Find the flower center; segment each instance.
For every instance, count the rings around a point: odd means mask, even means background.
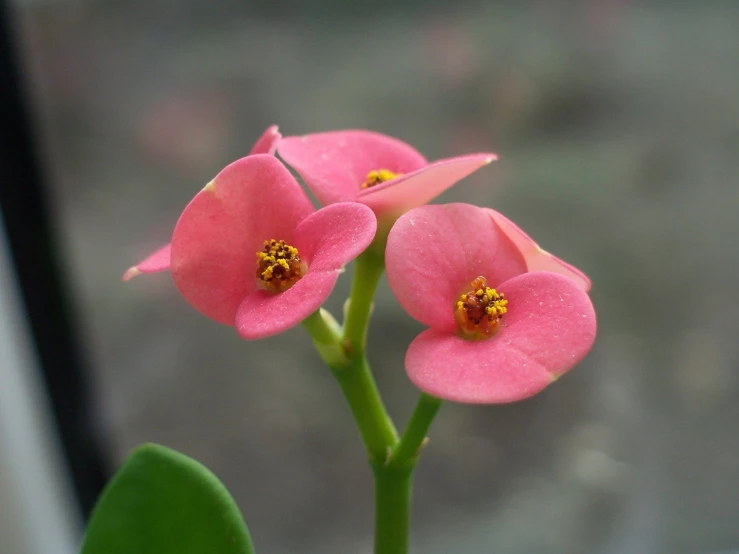
[[[382,183],[389,181],[403,175],[394,173],[386,169],[379,169],[371,171],[367,174],[366,180],[361,185],[362,189],[370,188]]]
[[[454,313],[460,335],[466,338],[478,340],[491,337],[497,330],[500,318],[507,312],[508,301],[504,299],[504,295],[493,288],[487,287],[486,279],[480,275],[470,284],[471,290],[461,295],[454,308]]]
[[[304,274],[304,269],[297,249],[282,240],[271,239],[264,242],[264,247],[262,251],[257,252],[257,267],[256,276],[260,279],[266,289],[272,292],[283,292],[296,283]]]

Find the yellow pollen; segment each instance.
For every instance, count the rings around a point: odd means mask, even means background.
[[[264,242],[264,248],[256,254],[258,267],[256,275],[266,289],[272,292],[283,292],[296,283],[304,274],[305,269],[303,265],[297,249],[281,240],[270,239]]]
[[[461,295],[455,305],[454,313],[460,335],[469,339],[481,339],[491,337],[498,329],[500,319],[507,311],[508,300],[505,299],[503,294],[488,286],[485,278],[481,276],[470,283],[471,290]]]
[[[365,182],[362,183],[361,188],[364,189],[369,188],[393,179],[402,175],[394,173],[386,169],[379,169],[371,171],[367,174]]]

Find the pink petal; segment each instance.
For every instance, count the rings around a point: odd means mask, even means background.
[[[262,249],[263,240],[273,239],[293,242],[295,226],[314,210],[309,199],[287,169],[273,156],[260,154],[243,158],[229,165],[191,201],[182,214],[175,229],[172,244],[172,273],[175,284],[187,301],[204,314],[221,323],[233,326],[238,308],[247,295],[256,289],[256,252]]]
[[[491,209],[487,209],[500,227],[516,245],[520,249],[526,260],[528,271],[549,271],[563,275],[574,280],[587,292],[591,287],[591,281],[583,272],[539,247],[537,243],[531,238],[513,222],[498,212]]]
[[[342,202],[325,207],[309,216],[299,224],[294,233],[294,240],[302,259],[306,260],[309,266],[309,272],[337,270],[356,257],[369,246],[375,235],[377,224],[374,213],[364,205],[352,202]]]
[[[558,377],[575,366],[589,351],[595,339],[596,321],[593,307],[587,294],[569,278],[548,271],[519,275],[497,287],[508,300],[508,311],[502,319],[502,326],[498,333],[488,340],[469,341],[450,333],[433,329],[425,331],[414,340],[406,354],[406,369],[412,382],[424,392],[448,400],[467,403],[503,403],[517,401],[536,394]]]
[[[470,282],[479,276],[484,276],[490,286],[495,286],[508,279],[526,271],[525,263],[519,251],[483,209],[467,204],[424,205],[409,211],[398,219],[389,234],[385,256],[387,276],[390,286],[401,305],[412,317],[431,327],[447,331],[457,329],[452,312],[459,295],[469,290]]]
[[[385,169],[395,173],[410,173],[426,165],[426,159],[411,146],[397,139],[374,132],[362,130],[347,130],[312,134],[299,137],[288,137],[279,142],[278,151],[283,160],[297,171],[321,204],[325,205],[341,201],[355,201],[368,174],[372,170]]]
[[[241,337],[248,340],[255,340],[280,333],[298,324],[321,306],[331,293],[339,274],[339,270],[309,272],[293,286],[284,292],[275,294],[262,290],[255,291],[248,295],[240,306],[236,318],[236,328]]]
[[[412,208],[423,205],[432,200],[461,180],[480,168],[497,159],[494,154],[486,153],[463,156],[437,161],[427,166],[376,186],[361,191],[358,200],[372,208],[377,214],[389,217],[393,219]]]
[[[248,296],[240,306],[236,319],[237,330],[244,339],[253,340],[279,333],[297,324],[319,308],[330,294],[341,270],[342,266],[358,255],[372,242],[376,228],[376,220],[372,210],[358,203],[337,203],[323,208],[309,216],[299,224],[294,233],[294,244],[308,265],[308,273],[289,289],[279,294],[258,290]]]
[[[281,138],[277,125],[273,125],[266,129],[256,142],[249,153],[250,155],[259,154],[274,154],[278,143]]]
[[[124,282],[129,280],[143,273],[152,273],[161,272],[169,269],[170,265],[170,259],[171,245],[167,244],[157,250],[135,266],[128,269],[124,274],[122,278]]]

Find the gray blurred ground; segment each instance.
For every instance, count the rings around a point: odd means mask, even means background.
[[[590,273],[600,326],[598,343],[583,365],[542,395],[521,404],[497,407],[444,406],[417,474],[413,540],[417,552],[523,554],[707,553],[739,548],[739,315],[737,218],[739,196],[739,2],[646,3],[634,0],[540,1],[501,6],[487,2],[366,4],[353,11],[341,3],[154,2],[17,3],[19,20],[69,266],[95,369],[94,381],[100,432],[120,461],[138,442],[157,441],[191,454],[212,468],[236,495],[261,553],[361,553],[371,551],[371,488],[362,450],[341,396],[300,328],[276,339],[246,344],[231,330],[206,320],[180,300],[167,274],[120,284],[122,270],[166,240],[181,208],[223,165],[244,154],[264,127],[277,122],[287,135],[334,128],[365,127],[400,136],[434,159],[482,149],[500,153],[500,161],[447,193],[441,200],[479,203],[503,210],[547,248]],[[372,360],[390,408],[402,424],[416,399],[402,366],[405,348],[421,327],[402,312],[383,283],[371,329]],[[349,286],[344,277],[329,305],[338,313]]]

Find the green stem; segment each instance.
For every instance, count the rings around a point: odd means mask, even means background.
[[[348,367],[331,367],[347,400],[373,464],[382,465],[386,462],[389,452],[398,443],[398,436],[394,425],[385,408],[366,358],[362,357],[352,361]]]
[[[313,313],[304,320],[303,324],[306,328],[315,342],[326,345],[339,343],[339,330],[338,325],[331,314],[322,308],[321,308]]]
[[[442,403],[441,399],[422,393],[400,441],[396,444],[384,466],[373,466],[375,481],[375,554],[406,554],[408,550],[412,485],[412,475],[428,430]]]
[[[350,356],[358,356],[364,353],[367,332],[374,295],[378,284],[384,270],[384,257],[372,248],[362,254],[355,260],[355,264],[349,302],[344,325],[344,338],[351,347]]]
[[[313,339],[314,346],[325,363],[330,367],[336,367],[348,363],[345,352],[342,346],[339,325],[329,312],[321,308],[309,316],[303,321],[303,325],[308,331]]]
[[[322,308],[304,320],[303,324],[313,338],[314,345],[322,358],[334,374],[343,392],[359,428],[361,436],[373,463],[381,465],[385,463],[391,450],[398,443],[398,435],[394,425],[386,410],[375,382],[366,356],[348,357],[342,345],[342,341],[338,327],[331,315]]]
[[[407,554],[410,524],[410,515],[412,484],[412,469],[400,469],[393,467],[374,467],[375,497],[375,554]]]
[[[412,468],[415,464],[426,439],[427,432],[441,405],[442,400],[424,393],[421,393],[417,404],[401,439],[391,453],[389,463],[397,467],[408,467]]]
[[[305,320],[304,325],[311,334],[318,352],[334,374],[347,400],[369,455],[374,474],[376,507],[375,512],[375,554],[407,554],[408,550],[412,480],[412,473],[429,427],[440,407],[441,400],[425,394],[421,396],[401,440],[383,403],[364,352],[373,298],[384,268],[384,240],[380,240],[376,248],[371,248],[356,259],[351,292],[342,333],[335,321],[326,311],[320,310]]]

